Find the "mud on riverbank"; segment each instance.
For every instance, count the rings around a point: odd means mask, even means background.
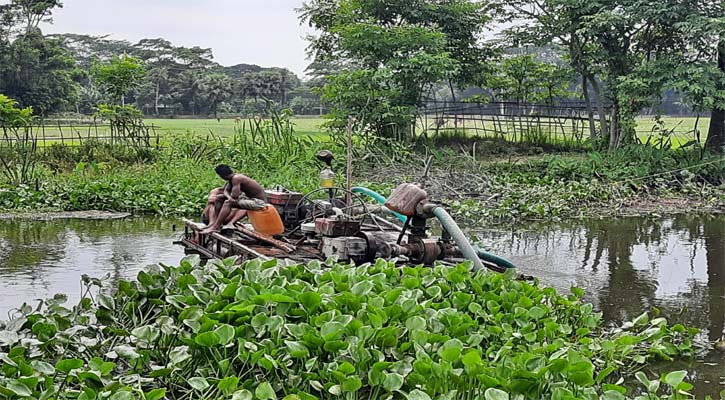
[[[88,211],[51,212],[30,212],[6,213],[0,213],[0,220],[19,219],[36,220],[76,219],[93,220],[105,220],[126,218],[133,215],[129,213],[108,211],[90,210]]]
[[[725,213],[725,184],[716,185],[696,175],[679,174],[657,179],[641,179],[637,180],[606,176],[597,172],[587,174],[577,171],[563,173],[556,167],[537,161],[531,163],[487,165],[479,163],[453,160],[445,163],[436,163],[425,173],[426,169],[420,165],[395,164],[379,168],[361,168],[356,171],[356,182],[365,181],[385,194],[398,184],[405,182],[423,182],[431,198],[445,203],[461,218],[474,222],[497,223],[523,222],[529,220],[554,220],[590,217],[693,213]]]

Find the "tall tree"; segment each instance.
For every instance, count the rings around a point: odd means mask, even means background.
[[[668,86],[681,94],[683,102],[698,112],[710,112],[711,116],[706,146],[710,151],[721,154],[725,152],[725,90],[725,4],[720,0],[681,0],[688,9],[677,29],[668,31],[667,35],[676,38],[686,46],[678,52],[670,51],[672,65],[659,73]]]
[[[182,72],[172,80],[172,88],[171,95],[175,102],[181,104],[182,108],[193,115],[196,115],[199,110],[199,103],[201,99],[200,94],[200,86],[202,75],[200,71],[191,69]]]
[[[231,97],[233,90],[233,82],[228,76],[221,74],[211,74],[201,79],[199,85],[202,95],[209,104],[215,118],[218,118],[218,108],[220,104]]]
[[[92,73],[99,85],[115,100],[119,100],[121,105],[125,105],[125,96],[133,89],[139,86],[145,74],[145,70],[139,59],[127,55],[123,55],[112,59],[107,63],[98,63],[92,67]]]
[[[24,107],[33,107],[33,111],[43,115],[61,110],[74,103],[77,96],[77,85],[73,79],[76,72],[74,60],[64,50],[58,40],[46,38],[37,30],[25,35],[20,36],[10,44],[0,44],[0,92],[14,98]]]
[[[658,99],[663,90],[664,80],[653,72],[672,65],[672,55],[683,51],[684,43],[679,35],[674,34],[690,11],[685,0],[662,1],[656,0],[605,0],[584,2],[580,0],[502,0],[501,6],[509,11],[509,17],[523,19],[519,24],[527,27],[509,31],[511,37],[520,43],[528,41],[537,44],[555,43],[567,48],[571,65],[585,80],[584,90],[591,86],[600,105],[598,109],[602,131],[608,138],[608,147],[613,150],[626,142],[635,140],[634,118],[640,110]],[[602,97],[611,104],[610,125],[605,119]],[[599,82],[605,83],[605,88],[600,88]]]
[[[22,107],[33,107],[34,112],[44,114],[60,111],[72,103],[77,95],[77,85],[74,80],[77,72],[74,61],[64,49],[60,40],[44,37],[38,27],[39,22],[48,18],[53,8],[61,6],[60,1],[13,0],[8,4],[0,5],[0,92],[16,99]]]
[[[37,28],[40,23],[45,20],[49,20],[53,9],[62,7],[62,2],[59,0],[12,0],[11,4],[14,4],[19,12],[20,18],[25,24],[26,33],[29,33]]]
[[[26,35],[38,29],[40,22],[44,21],[51,22],[50,17],[53,9],[62,7],[61,1],[57,0],[11,0],[6,4],[0,5],[0,22],[2,25],[0,32],[5,32],[5,35]]]
[[[154,113],[157,117],[159,114],[160,101],[164,93],[167,89],[169,78],[169,69],[162,66],[154,66],[148,70],[147,75],[148,80],[146,88],[148,90],[141,90],[147,93],[149,88],[153,96],[153,103]]]
[[[320,32],[318,36],[310,37],[309,52],[317,64],[335,63],[347,67],[330,79],[323,93],[334,108],[333,115],[339,115],[338,122],[343,124],[349,114],[357,114],[371,129],[383,134],[391,134],[389,128],[405,133],[409,129],[412,118],[412,108],[420,104],[427,88],[434,83],[447,80],[461,84],[474,80],[489,53],[488,48],[481,45],[479,39],[489,19],[488,2],[469,0],[378,0],[356,1],[328,0],[307,0],[300,9],[301,19]]]

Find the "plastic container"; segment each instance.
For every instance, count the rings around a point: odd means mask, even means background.
[[[415,214],[417,205],[426,200],[427,196],[426,191],[416,184],[405,183],[398,186],[390,195],[384,205],[389,209],[396,212],[409,217],[413,216]]]
[[[257,211],[248,210],[248,216],[251,224],[256,232],[268,235],[270,236],[277,235],[284,233],[284,226],[281,218],[276,208],[268,204],[263,210]]]
[[[331,188],[334,186],[334,182],[336,174],[329,168],[325,168],[320,172],[319,181],[319,188]]]

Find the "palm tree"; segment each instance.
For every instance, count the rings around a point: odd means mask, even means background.
[[[147,75],[150,80],[154,86],[154,111],[156,116],[160,115],[159,114],[159,104],[161,95],[160,90],[162,85],[166,84],[168,80],[168,70],[164,67],[154,67],[148,71]]]
[[[210,105],[214,114],[214,118],[217,118],[218,106],[224,101],[230,98],[233,92],[233,83],[232,79],[225,75],[221,74],[211,74],[202,78],[199,85],[202,95]]]
[[[196,106],[199,95],[201,91],[201,83],[202,79],[198,70],[185,70],[179,74],[173,83],[172,96],[178,104],[179,102],[185,110],[191,110],[192,114],[196,114]]]

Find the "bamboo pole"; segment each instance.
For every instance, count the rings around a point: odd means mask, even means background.
[[[352,205],[351,188],[352,190],[352,141],[354,118],[349,116],[347,127],[347,138],[346,177],[346,207],[351,207]]]

